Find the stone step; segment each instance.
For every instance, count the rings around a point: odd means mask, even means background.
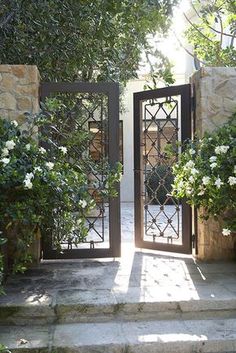
[[[232,318],[236,317],[236,297],[209,298],[209,294],[199,299],[184,300],[184,297],[177,300],[168,300],[168,296],[147,296],[145,302],[143,297],[138,298],[134,291],[128,294],[117,293],[107,290],[98,290],[94,291],[84,290],[65,290],[63,291],[58,291],[55,296],[21,293],[11,294],[0,298],[0,325],[25,325],[38,324],[36,325],[59,323],[94,322],[102,322],[111,321],[115,319],[130,320],[135,320],[154,319],[159,320],[184,319]]]
[[[236,352],[236,319],[221,320],[178,320],[150,321],[120,321],[105,323],[85,323],[36,326],[32,327],[28,326],[18,326],[0,327],[0,342],[4,344],[14,353],[34,353],[60,353],[139,353],[194,353],[231,353]]]

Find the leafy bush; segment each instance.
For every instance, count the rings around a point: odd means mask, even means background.
[[[179,198],[186,197],[191,205],[195,205],[198,208],[203,208],[204,212],[204,218],[207,219],[211,216],[223,220],[223,227],[222,234],[226,236],[236,231],[236,114],[234,114],[228,123],[219,128],[212,133],[206,133],[202,140],[197,139],[188,143],[185,151],[181,156],[179,163],[175,165],[173,170],[175,177],[174,184],[173,195]]]
[[[52,138],[52,134],[44,134],[45,130],[49,131],[58,132],[60,123],[57,118],[56,111],[57,102],[48,102],[48,109],[56,109],[26,119],[27,127],[25,122],[20,127],[16,121],[10,122],[4,119],[0,119],[0,228],[3,238],[7,238],[8,256],[11,260],[10,266],[13,272],[24,271],[31,260],[30,247],[34,239],[42,233],[45,237],[48,231],[54,233],[54,243],[60,251],[61,241],[69,238],[75,246],[82,241],[87,234],[86,221],[86,215],[90,209],[94,207],[95,203],[89,192],[89,184],[87,172],[78,158],[78,150],[74,151],[74,146],[70,139]],[[100,191],[103,196],[116,196],[116,191],[114,186],[120,177],[119,168],[114,170],[107,166],[107,176],[103,181]],[[78,131],[71,135],[77,145],[80,135],[80,144],[84,145],[84,139],[88,137],[82,131]],[[45,148],[40,146],[37,140],[44,141]]]
[[[155,168],[147,175],[146,182],[146,187],[149,198],[153,204],[160,204],[158,203],[165,204],[172,204],[172,202],[170,198],[168,198],[167,194],[171,194],[172,186],[174,179],[171,169],[171,167],[164,165],[160,165]]]

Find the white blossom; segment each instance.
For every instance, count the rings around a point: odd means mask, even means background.
[[[30,179],[34,178],[34,175],[31,171],[30,173],[27,173],[25,177],[25,179],[32,180]]]
[[[186,168],[190,168],[194,167],[195,164],[194,163],[192,160],[189,160],[185,165]]]
[[[38,166],[33,169],[35,170],[33,171],[38,172],[36,171],[41,172],[43,171],[41,167]]]
[[[193,155],[197,152],[195,150],[191,148],[189,151],[190,155]]]
[[[13,150],[16,144],[15,143],[13,140],[10,140],[6,141],[5,145],[8,150]]]
[[[223,236],[229,236],[231,233],[230,229],[224,228],[223,228],[222,232]]]
[[[40,153],[45,154],[46,153],[46,149],[42,147],[39,148]]]
[[[31,147],[31,144],[29,142],[28,145],[27,143],[25,147],[27,151],[29,151]]]
[[[61,150],[64,155],[67,153],[67,148],[63,146],[58,147],[59,149],[60,150]]]
[[[198,196],[203,196],[205,194],[205,190],[203,186],[201,186],[200,189],[199,193],[198,191]]]
[[[9,150],[5,147],[4,147],[1,152],[1,157],[5,157],[9,155]]]
[[[218,163],[214,162],[210,164],[210,168],[213,169],[218,165],[216,164]]]
[[[230,176],[228,179],[228,181],[231,187],[232,186],[236,184],[236,177]]]
[[[16,120],[12,120],[14,121],[11,121],[11,125],[15,126],[16,128],[18,126],[18,122]]]
[[[30,179],[25,179],[23,182],[26,189],[32,189],[33,185]]]
[[[186,194],[190,196],[191,194],[192,196],[193,191],[194,190],[190,187],[187,187],[186,190]]]
[[[199,174],[199,172],[196,168],[192,168],[191,170],[191,174],[194,175]]]
[[[213,156],[210,157],[209,160],[211,163],[216,162],[217,158],[217,157],[213,155]]]
[[[0,161],[5,165],[6,165],[10,162],[10,158],[2,158]]]
[[[193,176],[191,175],[189,178],[189,182],[192,183],[194,183],[195,180]]]
[[[219,155],[219,154],[223,154],[227,152],[229,148],[229,146],[223,145],[219,146],[218,145],[215,149],[215,153]]]
[[[210,182],[210,177],[209,176],[205,176],[202,178],[202,182],[204,185],[208,185]]]
[[[86,200],[81,200],[77,203],[83,208],[84,208],[88,205],[87,204]]]
[[[54,165],[54,163],[50,162],[46,162],[45,164],[48,169],[51,170],[53,169]]]
[[[223,183],[219,177],[218,177],[215,182],[216,187],[218,188],[222,187],[220,186],[223,185]]]

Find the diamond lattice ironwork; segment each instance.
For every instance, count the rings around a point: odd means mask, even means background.
[[[167,99],[159,99],[153,100],[144,105],[143,120],[143,160],[144,182],[144,220],[145,236],[146,240],[157,241],[164,241],[171,243],[180,237],[181,229],[180,215],[181,211],[181,207],[178,200],[174,199],[171,195],[171,183],[173,182],[172,167],[173,163],[178,159],[178,151],[170,158],[165,147],[171,144],[173,148],[176,148],[180,130],[179,123],[179,103],[178,99],[169,98]]]

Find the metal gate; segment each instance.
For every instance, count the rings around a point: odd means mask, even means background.
[[[173,164],[178,160],[178,156],[181,151],[181,147],[178,142],[183,141],[191,137],[191,85],[186,85],[174,86],[148,91],[134,93],[134,165],[135,219],[135,243],[136,247],[183,253],[191,253],[191,207],[184,202],[176,199],[171,196],[171,185],[173,181],[172,168]],[[171,156],[168,152],[171,147],[172,152]]]
[[[119,197],[107,199],[100,197],[96,198],[96,194],[105,179],[106,167],[101,161],[106,158],[110,166],[115,166],[119,159],[119,89],[118,84],[114,83],[41,83],[41,100],[43,101],[48,97],[66,97],[70,100],[70,104],[63,119],[68,122],[72,129],[81,129],[86,127],[90,135],[88,151],[89,158],[96,163],[100,163],[99,172],[92,170],[88,168],[88,173],[93,185],[92,193],[96,203],[96,207],[90,214],[86,215],[87,226],[89,230],[88,235],[82,242],[75,246],[65,237],[61,243],[61,251],[58,253],[53,240],[53,233],[46,236],[42,244],[43,256],[44,259],[66,259],[100,257],[116,257],[120,256],[121,239],[120,220],[120,209],[119,186],[117,188]],[[83,158],[78,150],[78,160]]]

